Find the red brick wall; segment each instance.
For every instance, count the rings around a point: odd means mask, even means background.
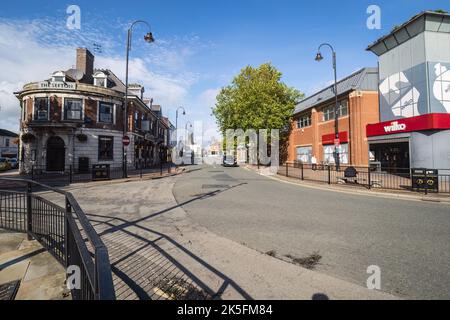
[[[340,100],[347,99],[349,103],[349,115],[339,119],[339,132],[347,131],[349,135],[349,151],[351,164],[368,166],[368,144],[365,129],[367,124],[379,121],[378,92],[359,92],[353,91],[349,95],[340,98]],[[329,105],[329,102],[307,111],[311,112],[312,124],[310,127],[299,129],[295,128],[297,119],[306,113],[295,115],[292,122],[292,130],[289,138],[288,159],[289,162],[296,160],[296,147],[303,146],[312,146],[312,151],[318,162],[324,161],[322,138],[323,135],[335,133],[335,124],[334,119],[323,123],[323,117],[322,108]]]

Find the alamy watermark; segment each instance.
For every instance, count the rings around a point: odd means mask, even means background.
[[[80,290],[81,288],[81,271],[79,266],[75,265],[69,265],[66,271],[67,276],[66,283],[67,289],[72,290]]]
[[[172,132],[170,140],[174,142],[171,155],[171,159],[174,164],[178,165],[190,163],[191,159],[195,158],[195,164],[221,165],[224,157],[231,157],[236,159],[237,163],[247,163],[253,165],[260,165],[265,168],[265,174],[276,174],[280,161],[280,134],[278,129],[260,129],[262,130],[250,129],[246,130],[240,129],[230,129],[225,131],[223,138],[224,140],[220,142],[218,153],[221,157],[215,156],[207,156],[204,151],[210,147],[206,142],[204,145],[205,137],[211,137],[217,132],[213,131],[203,131],[203,126],[202,122],[198,121],[194,124],[192,133],[185,129],[179,129]]]
[[[367,18],[366,25],[369,30],[380,30],[381,28],[381,8],[377,5],[370,5],[367,9],[366,13],[370,16]]]
[[[71,5],[67,7],[66,12],[68,15],[66,22],[66,27],[70,30],[80,30],[81,28],[81,10],[79,6],[77,5]]]
[[[372,265],[367,268],[367,274],[370,274],[366,282],[367,288],[370,290],[381,290],[381,268],[376,265]]]

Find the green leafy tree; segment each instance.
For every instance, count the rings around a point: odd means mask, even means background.
[[[232,83],[221,90],[217,97],[217,102],[213,110],[218,126],[224,137],[227,129],[241,129],[245,130],[252,129],[258,130],[263,129],[280,129],[280,160],[286,157],[287,142],[291,127],[290,123],[296,104],[304,95],[294,88],[289,87],[281,81],[282,73],[269,63],[266,63],[256,68],[249,66],[243,68],[239,74],[233,79]]]

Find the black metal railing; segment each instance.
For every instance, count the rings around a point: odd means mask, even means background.
[[[70,165],[59,171],[47,171],[45,166],[32,166],[27,178],[50,185],[63,185],[80,182],[87,182],[95,180],[95,170],[94,166],[86,168],[76,168]],[[138,177],[142,178],[148,175],[158,174],[161,176],[166,173],[172,173],[175,166],[170,163],[162,163],[150,166],[141,163],[127,169],[127,178],[134,178]],[[112,180],[119,179],[123,179],[123,167],[114,167],[108,166],[108,175],[107,179]]]
[[[429,180],[433,182],[433,185],[425,183],[419,188],[414,183],[414,174],[412,169],[408,168],[386,168],[363,166],[340,165],[339,170],[332,164],[309,164],[298,162],[289,163],[279,166],[278,173],[280,175],[307,181],[314,181],[329,184],[339,184],[366,187],[368,189],[376,188],[390,190],[404,190],[424,192],[425,194],[433,192],[444,193],[450,193],[450,169],[446,169],[436,170],[439,172],[434,176],[424,176],[422,180],[425,182]],[[356,175],[349,177],[345,170],[349,168],[354,169]]]
[[[85,214],[71,193],[56,189],[32,180],[8,178],[0,178],[0,228],[18,232],[26,232],[29,238],[35,238],[47,250],[66,268],[73,266],[78,267],[80,272],[80,286],[71,288],[72,299],[80,300],[114,300],[115,296],[110,263],[107,249],[87,218]],[[46,199],[49,194],[62,196],[62,203],[58,204],[55,200]]]

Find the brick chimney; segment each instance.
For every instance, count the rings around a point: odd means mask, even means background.
[[[84,48],[77,48],[76,63],[76,69],[81,71],[83,72],[85,76],[83,77],[82,82],[89,83],[93,84],[94,61],[94,56],[88,49]]]

